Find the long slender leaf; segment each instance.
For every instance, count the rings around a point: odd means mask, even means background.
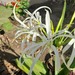
[[[62,29],[62,25],[64,20],[66,9],[66,0],[64,0],[64,5],[61,17],[57,25],[55,33],[56,31],[57,33],[57,31]]]
[[[51,19],[50,24],[51,22],[51,29],[53,35],[54,33],[54,25]]]
[[[74,12],[69,24],[67,26],[67,30],[70,28],[73,23],[73,22],[75,18],[75,12]]]
[[[30,56],[30,58],[25,56],[24,57],[26,58],[24,58],[22,56],[21,60],[22,58],[22,62],[21,62],[17,59],[16,60],[17,66],[26,73],[28,74],[30,69],[31,65],[33,62],[31,58]],[[48,70],[46,66],[39,60],[38,60],[34,67],[32,74],[33,75],[42,75],[40,74],[46,75],[46,73]],[[23,65],[22,63],[24,60],[24,59],[25,59],[25,61]],[[21,66],[21,64],[22,64],[22,65]]]

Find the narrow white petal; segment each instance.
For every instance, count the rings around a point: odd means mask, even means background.
[[[75,41],[75,39],[73,39],[63,48],[62,53],[65,53],[72,45]]]
[[[34,33],[32,39],[32,41],[36,41],[37,35],[38,34]]]
[[[17,17],[15,11],[16,7],[16,3],[13,9],[14,18],[20,23],[22,27],[26,28],[30,28],[26,26],[28,25],[26,25]]]
[[[45,48],[41,50],[34,60],[30,68],[30,71],[28,75],[32,75],[32,71],[36,63],[44,51],[45,51],[46,47],[45,45]]]
[[[67,61],[67,65],[69,68],[72,63],[75,57],[75,44],[74,42],[73,49],[73,50],[68,62]]]
[[[52,36],[50,35],[51,33],[50,21],[50,16],[49,11],[45,9],[46,11],[46,15],[45,19],[46,27],[47,35],[48,39]]]
[[[53,45],[51,45],[51,47],[55,54],[55,75],[57,75],[61,68],[60,59],[59,53],[55,46]]]
[[[21,49],[23,52],[25,44],[26,40],[24,38],[21,43]]]

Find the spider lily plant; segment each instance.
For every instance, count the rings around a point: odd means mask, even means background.
[[[16,3],[13,10],[13,13],[16,20],[20,23],[20,29],[16,32],[15,36],[17,36],[14,38],[17,38],[21,36],[21,35],[25,35],[27,36],[23,39],[22,40],[21,46],[22,52],[21,56],[20,57],[18,61],[17,59],[17,63],[19,67],[20,68],[24,71],[29,75],[34,74],[31,72],[35,70],[34,69],[36,63],[39,59],[42,54],[43,54],[45,50],[49,49],[50,50],[49,53],[51,53],[53,51],[55,55],[54,54],[55,62],[55,75],[57,75],[59,72],[61,68],[60,56],[59,55],[58,47],[62,46],[64,44],[66,43],[64,42],[68,43],[62,50],[61,59],[62,57],[63,62],[66,66],[69,70],[70,69],[70,65],[71,65],[75,56],[74,51],[75,47],[74,49],[75,45],[74,44],[73,49],[74,47],[73,52],[67,64],[65,61],[64,56],[65,55],[63,55],[71,45],[73,45],[75,41],[74,37],[75,39],[75,37],[72,33],[74,30],[71,32],[67,30],[71,27],[71,26],[75,17],[75,13],[74,13],[70,22],[65,28],[62,27],[65,15],[66,7],[66,0],[64,1],[64,5],[61,17],[55,30],[54,31],[54,26],[50,17],[50,12],[52,12],[50,8],[47,6],[42,6],[38,8],[32,13],[31,14],[28,10],[24,10],[25,13],[29,15],[24,21],[21,21],[16,15],[15,11]],[[42,23],[42,18],[39,11],[40,10],[42,9],[45,9],[46,14],[45,15],[45,23]],[[30,68],[30,70],[26,69],[26,66],[25,69],[23,65],[26,64],[25,61],[30,58],[32,62],[31,64],[33,64],[29,66]],[[35,51],[36,53],[38,49],[39,51],[38,53],[35,57]],[[44,74],[46,75],[46,72],[44,71],[45,73]],[[41,75],[40,72],[39,75]],[[25,70],[22,69],[24,68]],[[44,68],[43,66],[42,68]],[[58,44],[59,43],[61,44]]]

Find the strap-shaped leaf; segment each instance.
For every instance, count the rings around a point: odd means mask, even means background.
[[[67,29],[69,29],[72,25],[75,18],[75,12],[74,12],[69,24],[67,25]]]
[[[66,8],[66,0],[64,0],[64,5],[61,17],[57,25],[56,29],[55,33],[56,32],[62,29],[62,25],[64,20]]]
[[[17,59],[16,60],[17,66],[26,73],[28,74],[30,70],[30,68],[33,62],[31,58],[31,57],[24,56],[24,58],[22,56],[21,60],[22,58],[22,62],[21,62]],[[32,75],[39,75],[43,74],[44,75],[48,75],[46,74],[48,70],[46,66],[39,60],[38,60],[34,67],[33,72],[32,70]],[[23,65],[22,63],[24,60],[24,59],[25,59],[25,61]]]
[[[38,54],[35,59],[34,59],[32,64],[30,68],[30,71],[28,75],[31,75],[32,73],[33,68],[34,68],[36,63],[44,51],[45,51],[46,47],[46,45]],[[41,70],[40,69],[40,71],[41,71]]]

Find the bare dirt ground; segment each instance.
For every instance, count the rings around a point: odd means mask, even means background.
[[[13,41],[15,34],[16,30],[16,26],[14,26],[14,30],[12,30],[8,32],[6,32],[3,30],[0,31],[0,75],[17,75],[17,74],[19,71],[20,70],[16,67],[15,63],[15,59],[19,57],[21,49],[20,51],[20,45],[15,41]]]

